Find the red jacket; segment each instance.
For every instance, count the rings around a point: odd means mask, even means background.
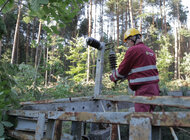
[[[129,82],[129,85],[132,90],[136,90],[136,87],[140,85],[152,83],[157,83],[159,82],[158,71],[156,65],[156,60],[155,53],[149,48],[142,43],[138,43],[138,44],[129,48],[126,52],[125,56],[118,69],[112,74],[111,79],[112,81],[116,81],[120,79],[127,78]]]

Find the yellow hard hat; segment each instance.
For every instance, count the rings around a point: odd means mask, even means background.
[[[141,35],[139,31],[138,30],[134,28],[131,28],[125,32],[124,37],[124,42],[126,42],[128,37],[138,35],[138,34]]]

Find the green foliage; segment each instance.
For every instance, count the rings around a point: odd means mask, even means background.
[[[43,27],[44,30],[49,33],[54,33],[59,34],[58,30],[60,27],[64,27],[66,24],[70,23],[77,14],[80,9],[81,4],[88,0],[74,0],[76,1],[65,0],[64,2],[61,0],[30,0],[29,3],[30,10],[28,12],[29,16],[36,16],[45,21],[46,21],[46,26]],[[56,26],[52,25],[53,22],[56,23]]]
[[[87,53],[87,49],[83,47],[86,45],[84,44],[85,42],[84,38],[80,37],[82,38],[77,38],[72,41],[70,41],[70,45],[66,47],[69,49],[69,53],[66,56],[66,58],[68,61],[69,59],[72,64],[70,67],[70,70],[66,72],[66,73],[70,75],[74,81],[78,82],[83,81],[86,79],[86,69]]]
[[[25,16],[24,18],[23,16],[23,20],[26,24],[30,23],[31,19],[29,16]]]
[[[179,16],[179,20],[183,23],[185,23],[187,20],[187,16],[188,10],[182,5],[180,0],[170,0],[172,1],[167,1],[169,2],[169,6],[171,9],[169,13],[168,13],[171,18],[176,19],[178,19],[178,15]],[[179,12],[179,15],[178,14]]]
[[[117,60],[117,66],[119,66],[119,65],[124,58],[127,48],[124,46],[120,46],[116,49],[118,50],[116,54]]]
[[[184,36],[184,37],[188,37],[186,38],[190,37],[190,31],[188,29],[182,28],[180,30],[180,34]]]
[[[160,41],[159,39],[160,44],[160,48],[161,48],[158,53],[157,64],[157,65],[159,72],[160,80],[163,82],[165,82],[169,80],[169,75],[172,73],[170,72],[169,71],[169,66],[171,65],[173,57],[172,56],[170,52],[169,53],[169,48],[171,45],[169,40],[169,36],[161,36]]]
[[[80,25],[79,32],[79,36],[80,36],[88,35],[88,19],[85,18],[81,23]]]
[[[33,100],[40,99],[40,93],[39,88],[43,83],[44,79],[41,74],[36,72],[36,70],[33,66],[22,63],[18,67],[18,71],[14,78],[17,83],[17,87],[16,85],[15,89],[18,93],[18,96],[22,96],[22,99],[25,100]],[[38,85],[38,89],[34,84]],[[36,80],[36,84],[34,81]],[[36,76],[36,79],[35,78]]]
[[[9,0],[8,2],[2,10],[2,11],[4,14],[11,11],[13,9],[14,5],[14,0]],[[0,3],[0,7],[1,7],[5,4],[7,0],[1,0]]]
[[[18,101],[17,94],[13,88],[12,87],[16,85],[16,83],[13,76],[17,70],[17,67],[8,63],[6,63],[0,62],[0,139],[2,139],[6,138],[5,132],[5,128],[7,127],[11,127],[14,125],[8,121],[4,116],[3,111],[5,111],[9,109],[14,109],[12,108],[18,107]]]
[[[6,27],[3,19],[2,18],[1,16],[0,19],[0,41],[2,39],[2,35],[6,33]]]
[[[189,72],[190,68],[190,53],[185,53],[185,57],[184,55],[181,65],[182,74],[184,74],[187,80],[188,77],[189,79],[190,77],[190,70]]]
[[[71,87],[72,87],[70,83],[67,79],[60,78],[52,88],[47,89],[48,95],[52,96],[53,99],[62,98],[70,97],[71,95]]]
[[[151,25],[148,29],[148,33],[147,31],[146,37],[144,41],[145,44],[149,47],[155,51],[156,50],[158,50],[159,46],[160,41],[159,43],[158,40],[158,34],[160,33],[158,29],[153,26],[155,25]]]

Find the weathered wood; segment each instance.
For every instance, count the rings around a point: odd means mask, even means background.
[[[82,138],[82,136],[84,133],[83,129],[84,130],[83,126],[83,122],[72,122],[71,133],[72,136],[74,136],[74,139],[77,140],[81,140]]]
[[[100,95],[95,98],[95,99],[100,100],[118,101],[125,101],[134,103],[138,103],[149,104],[162,106],[166,105],[164,106],[170,106],[182,108],[190,108],[190,96],[150,96],[152,97],[144,96],[120,96],[104,95]]]
[[[17,120],[17,127],[16,125],[15,130],[18,130],[23,131],[21,130],[26,131],[28,131],[35,132],[36,128],[37,120],[32,119],[34,120],[32,120],[27,118],[22,118],[18,117]]]
[[[88,136],[89,140],[107,140],[111,138],[109,138],[110,136],[110,128],[105,129],[97,130],[91,132]]]
[[[94,92],[94,96],[98,96],[101,92],[102,84],[102,76],[103,72],[104,60],[105,43],[101,42],[101,48],[102,46],[101,50],[98,50],[97,62],[96,65],[96,72],[95,83]]]
[[[39,115],[36,127],[35,136],[35,140],[41,140],[43,138],[45,125],[45,114],[43,113],[39,113]]]
[[[61,140],[62,128],[62,121],[60,120],[55,120],[53,130],[54,128],[53,133],[54,131],[53,135],[53,139],[51,140]]]
[[[16,138],[20,140],[35,140],[34,135],[34,134],[29,133],[20,131],[12,130],[8,130],[7,135],[8,133],[8,136]]]
[[[100,112],[73,112],[53,111],[37,111],[19,110],[8,111],[8,115],[15,116],[29,117],[32,118],[35,116],[37,117],[40,113],[45,113],[46,115],[46,119],[60,120],[69,121],[79,121],[86,122],[101,123],[120,124],[129,124],[129,123],[131,116],[142,117],[146,117],[151,118],[151,122],[153,126],[173,126],[190,127],[190,121],[189,116],[190,118],[190,112],[154,112],[150,113],[146,112]]]
[[[58,120],[53,120],[49,119],[48,122],[46,133],[45,138],[53,140],[60,140],[61,139],[62,129],[62,121]]]
[[[152,130],[150,118],[143,118],[145,117],[138,118],[132,117],[130,121],[129,136],[129,140],[152,140]]]
[[[38,110],[38,111],[42,110],[53,111],[58,110],[56,111],[75,112],[102,112],[103,110],[102,106],[101,106],[100,102],[102,102],[103,105],[105,110],[108,111],[112,111],[112,110],[114,106],[113,102],[109,101],[99,100],[94,100],[93,102],[91,98],[91,101],[81,101],[71,102],[56,103],[52,103],[42,104],[43,103],[38,104],[34,104],[24,105],[22,108],[22,110]],[[118,108],[121,109],[126,109],[134,106],[133,103],[125,102],[121,101],[123,102],[118,102]]]

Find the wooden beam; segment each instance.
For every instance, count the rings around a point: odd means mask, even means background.
[[[103,100],[116,101],[124,101],[128,102],[137,103],[149,104],[161,106],[169,106],[183,108],[190,108],[190,96],[150,96],[152,97],[148,96],[120,96],[106,95],[103,95],[99,96],[93,99],[99,100]]]
[[[190,112],[154,112],[150,113],[146,112],[138,112],[134,113],[126,112],[73,112],[53,111],[38,111],[20,110],[15,110],[7,112],[9,115],[14,116],[31,117],[29,118],[38,117],[39,113],[45,113],[46,119],[58,120],[71,121],[79,121],[86,122],[101,123],[120,124],[129,124],[131,117],[147,117],[151,119],[151,122],[153,126],[175,126],[186,127],[190,127]]]

